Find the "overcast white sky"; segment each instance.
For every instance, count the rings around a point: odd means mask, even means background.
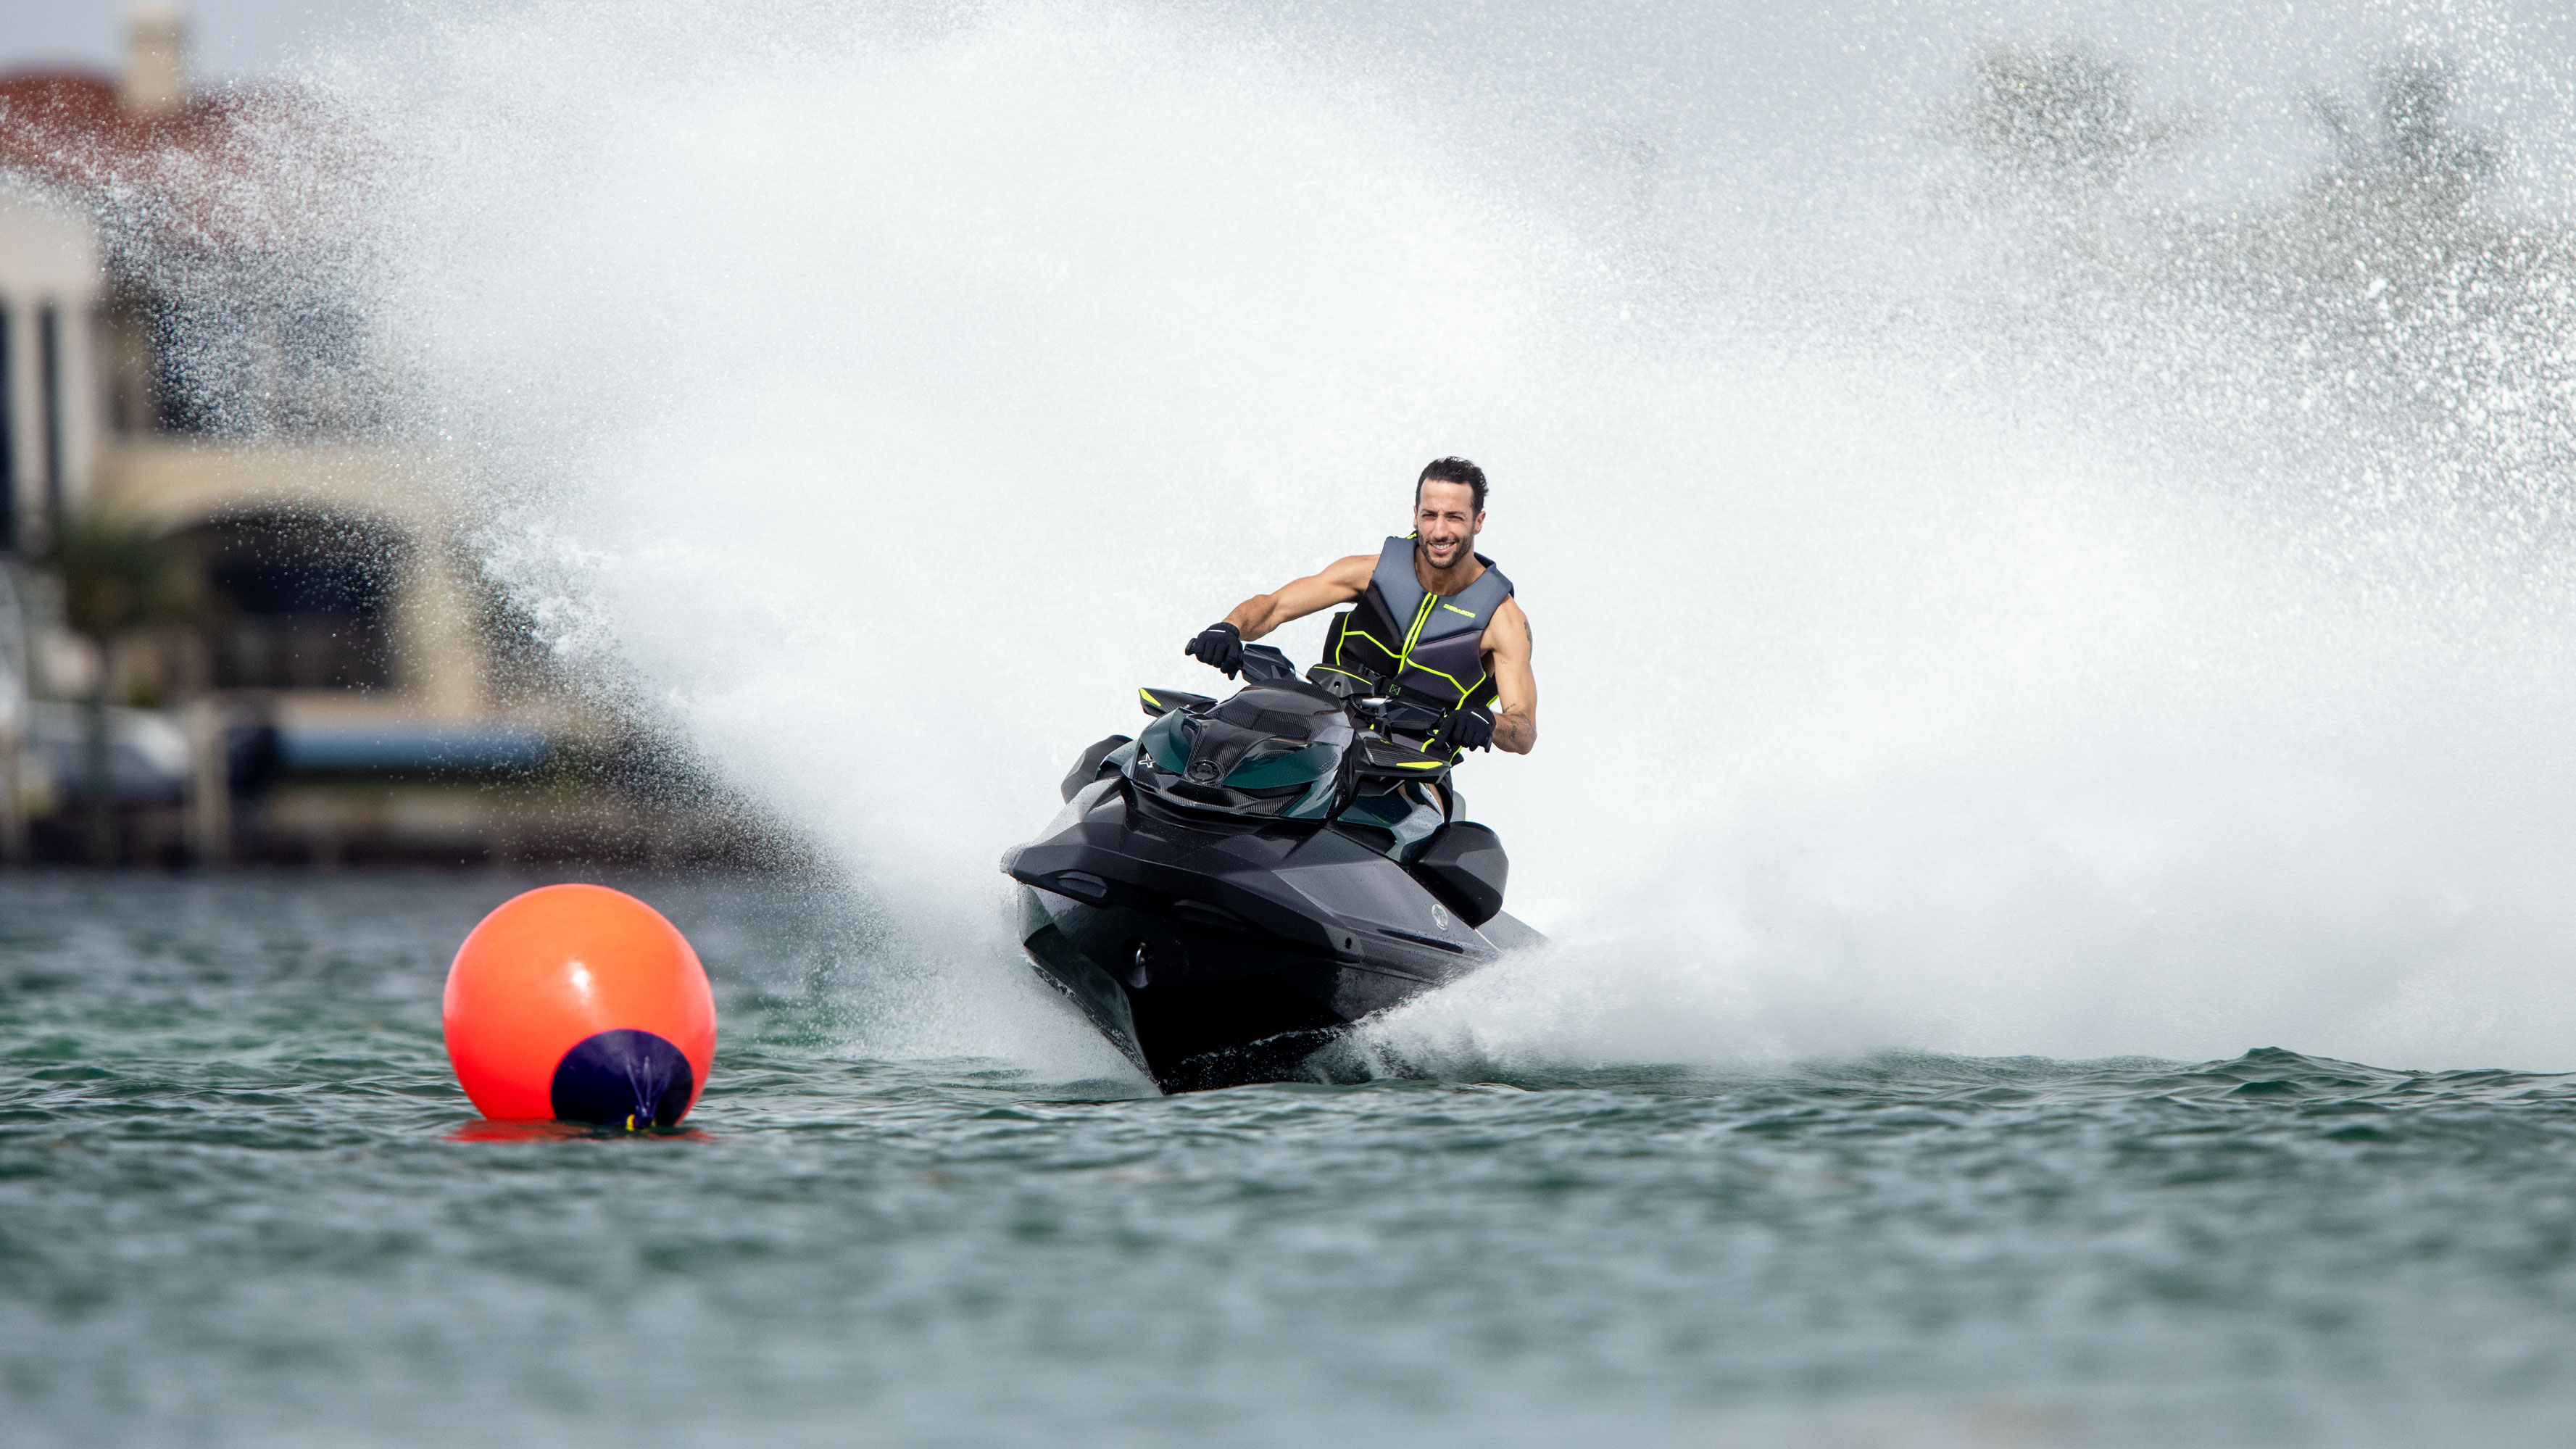
[[[1313,29],[1328,55],[1382,50],[1433,73],[1465,76],[1504,113],[1527,105],[1531,127],[1666,135],[1672,157],[1697,152],[1743,168],[1768,165],[1780,196],[1815,194],[1813,131],[1850,139],[1835,164],[1854,173],[1879,164],[1886,185],[1917,185],[1917,156],[1889,148],[1890,139],[1919,133],[1936,103],[1963,83],[1969,57],[1998,40],[2082,36],[2137,71],[2148,110],[2190,121],[2187,159],[2158,174],[2202,199],[2283,193],[2310,180],[2327,156],[2324,139],[2300,97],[2314,90],[2367,98],[2371,63],[2423,49],[2459,58],[2468,68],[2459,119],[2471,130],[2503,138],[2515,162],[2496,198],[2516,207],[2576,212],[2576,55],[2576,0],[1942,0],[1836,0],[1821,6],[1771,0],[1134,0],[1143,8],[1239,10],[1249,31]],[[406,12],[434,14],[470,0],[186,0],[194,73],[202,84],[274,77],[312,49]],[[0,0],[0,71],[67,64],[113,72],[134,0]],[[1759,178],[1729,172],[1730,195]],[[1872,69],[1854,70],[1866,39]]]
[[[399,6],[403,0],[191,0],[184,5],[191,24],[193,68],[198,77],[217,80],[250,79],[273,73],[313,35],[365,20],[371,15]],[[120,57],[130,0],[0,0],[0,71],[70,64],[103,71],[113,70]]]

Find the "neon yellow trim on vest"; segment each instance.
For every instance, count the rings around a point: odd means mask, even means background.
[[[1386,683],[1389,689],[1402,690],[1404,676],[1412,670],[1445,680],[1457,693],[1458,706],[1469,704],[1475,692],[1491,679],[1490,672],[1482,672],[1474,683],[1464,683],[1444,671],[1413,661],[1412,654],[1435,606],[1473,620],[1481,617],[1473,611],[1465,610],[1426,590],[1401,648],[1391,646],[1366,631],[1350,627],[1346,621],[1335,635],[1331,665],[1341,664],[1343,647],[1353,636],[1368,641],[1394,664]],[[1406,537],[1418,542],[1418,532]]]
[[[1365,631],[1352,629],[1346,625],[1335,646],[1335,664],[1339,663],[1341,647],[1352,636],[1367,640],[1381,649],[1388,657],[1397,659],[1400,667],[1401,660],[1399,651],[1378,640]]]
[[[1467,703],[1474,685],[1461,685],[1456,678],[1429,666],[1412,663],[1408,660],[1405,667],[1440,677],[1459,689],[1459,704]],[[1481,685],[1489,675],[1481,675],[1475,684]]]
[[[1403,675],[1408,671],[1418,671],[1441,678],[1458,691],[1458,702],[1463,705],[1468,701],[1474,688],[1483,683],[1490,674],[1481,674],[1475,684],[1465,684],[1443,671],[1413,661],[1411,656],[1435,604],[1472,619],[1478,617],[1475,613],[1447,604],[1440,596],[1426,592],[1401,650],[1391,648],[1365,631],[1345,627],[1336,642],[1335,663],[1339,661],[1341,644],[1354,635],[1366,639],[1394,660],[1393,683],[1400,689]]]
[[[1407,635],[1403,649],[1398,656],[1400,667],[1410,667],[1410,652],[1418,642],[1420,634],[1427,623],[1429,614],[1439,597],[1426,590],[1422,603]]]

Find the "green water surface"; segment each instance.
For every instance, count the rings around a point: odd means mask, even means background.
[[[725,1022],[716,1075],[686,1135],[475,1140],[439,1044],[437,999],[449,952],[485,909],[535,881],[486,875],[207,877],[0,875],[0,1443],[11,1445],[1368,1445],[2567,1444],[2576,1437],[2576,1085],[2561,1076],[2385,1071],[2269,1050],[2208,1064],[1889,1057],[1733,1074],[1577,1063],[1508,1081],[1285,1085],[1155,1100],[1115,1083],[1048,1083],[998,1061],[866,1061],[848,1049],[837,1000],[865,965],[808,892],[705,881],[648,888],[709,960]]]

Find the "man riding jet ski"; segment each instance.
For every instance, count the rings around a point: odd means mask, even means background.
[[[1540,939],[1501,909],[1509,864],[1494,832],[1469,820],[1448,773],[1468,747],[1529,751],[1536,738],[1529,627],[1503,574],[1468,546],[1482,527],[1485,477],[1471,462],[1444,457],[1417,479],[1416,535],[1249,600],[1184,651],[1245,681],[1227,701],[1164,688],[1139,691],[1150,724],[1137,739],[1113,735],[1088,749],[1062,784],[1066,807],[1044,835],[1005,854],[1002,868],[1020,883],[1021,930],[1029,960],[1167,1091],[1287,1078],[1338,1029]],[[1302,680],[1278,649],[1246,643],[1295,618],[1356,599],[1358,607],[1334,619],[1322,661]]]
[[[1429,463],[1418,477],[1413,536],[1387,539],[1378,554],[1344,557],[1318,574],[1247,600],[1187,644],[1184,651],[1232,676],[1240,666],[1243,645],[1299,618],[1357,599],[1359,607],[1334,619],[1316,675],[1330,686],[1389,697],[1395,709],[1390,726],[1436,753],[1491,746],[1526,755],[1536,743],[1536,687],[1531,665],[1531,630],[1508,578],[1470,546],[1484,525],[1487,482],[1481,469],[1467,459],[1448,457]]]

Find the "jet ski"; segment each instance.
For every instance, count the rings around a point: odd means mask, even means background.
[[[1159,1087],[1177,1092],[1296,1078],[1303,1062],[1350,1023],[1465,976],[1543,938],[1502,910],[1509,863],[1496,832],[1465,817],[1448,758],[1426,753],[1404,735],[1405,711],[1395,700],[1355,692],[1351,676],[1320,670],[1308,680],[1273,646],[1245,646],[1241,689],[1225,700],[1167,688],[1139,690],[1147,724],[1138,736],[1113,735],[1087,748],[1061,785],[1064,808],[1042,835],[1005,853],[1001,869],[1018,883],[1020,929],[1028,961]]]

